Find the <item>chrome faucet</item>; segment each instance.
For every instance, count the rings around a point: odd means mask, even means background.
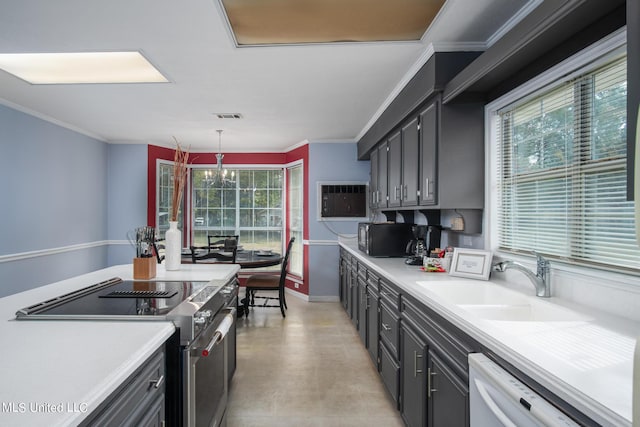
[[[537,297],[551,297],[550,286],[550,266],[549,261],[544,258],[539,254],[534,252],[537,259],[537,270],[535,274],[523,265],[517,262],[509,260],[500,262],[494,265],[493,266],[492,270],[498,272],[504,272],[509,269],[515,269],[520,271],[526,275],[531,281],[535,287]]]

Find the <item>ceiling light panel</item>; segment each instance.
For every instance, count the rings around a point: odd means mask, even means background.
[[[94,84],[117,83],[165,83],[169,81],[139,52],[84,52],[62,53],[24,53],[0,54],[0,69],[9,73],[32,84]]]
[[[421,39],[423,35],[444,4],[446,0],[220,0],[238,45],[262,45],[341,42],[404,41]]]

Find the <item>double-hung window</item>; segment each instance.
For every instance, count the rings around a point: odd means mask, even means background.
[[[207,235],[238,235],[240,244],[246,249],[268,249],[280,252],[283,247],[283,169],[240,169],[231,171],[224,180],[210,178],[215,175],[215,170],[194,167],[192,171],[192,192],[191,205],[193,220],[193,242],[195,246],[207,245]]]
[[[212,178],[216,171],[208,168],[192,167],[179,214],[179,227],[189,238],[187,243],[196,246],[204,246],[208,244],[208,235],[239,235],[240,243],[246,249],[268,249],[279,252],[283,249],[283,219],[284,215],[283,196],[283,169],[239,169],[231,171],[225,181]],[[160,161],[157,168],[156,221],[160,238],[164,238],[164,233],[168,228],[168,215],[171,203],[173,163],[166,161]]]
[[[612,269],[639,271],[640,251],[635,240],[634,203],[626,200],[626,56],[619,56],[605,64],[573,74],[570,80],[560,80],[497,111],[496,126],[498,159],[497,182],[498,212],[497,227],[498,246],[501,251],[530,253],[533,249],[549,257],[573,263]]]

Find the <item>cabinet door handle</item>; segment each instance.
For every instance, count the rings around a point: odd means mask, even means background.
[[[425,180],[425,195],[428,196],[431,194],[429,187],[430,181],[429,177],[428,179],[427,177]]]
[[[403,194],[403,200],[406,200],[407,198],[408,190],[407,185],[404,185]]]
[[[422,359],[422,354],[418,354],[418,352],[416,351],[414,351],[414,378],[417,377],[418,374],[422,374],[424,372],[420,369],[418,369],[418,359]]]
[[[436,375],[437,374],[430,369],[432,368],[428,368],[427,385],[427,397],[430,398],[432,393],[437,391],[437,389],[433,388],[432,387],[432,377]]]
[[[164,375],[161,375],[160,377],[154,380],[149,380],[150,386],[152,386],[156,389],[160,388],[165,379]]]
[[[394,186],[394,194],[395,200],[398,200],[400,197],[400,188],[398,186]]]
[[[391,329],[387,324],[381,323],[382,328],[386,331],[390,331]]]

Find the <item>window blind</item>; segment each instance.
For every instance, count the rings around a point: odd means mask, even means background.
[[[541,90],[499,111],[496,132],[499,141],[498,178],[498,236],[501,250],[517,252],[537,251],[549,257],[573,263],[608,268],[633,270],[637,272],[640,265],[640,250],[636,244],[633,202],[626,201],[626,56],[603,66]]]

